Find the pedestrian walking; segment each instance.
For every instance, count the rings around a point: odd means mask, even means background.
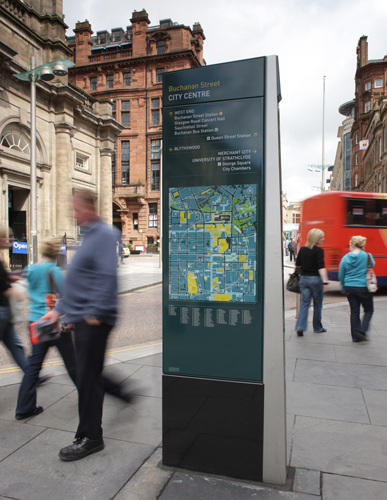
[[[367,284],[367,269],[375,267],[375,262],[372,255],[365,251],[366,238],[362,236],[353,236],[350,241],[350,252],[345,255],[340,262],[339,273],[339,279],[342,285],[350,306],[350,324],[352,340],[355,343],[367,340],[367,333],[374,310],[373,299],[373,295],[368,291]],[[362,321],[360,318],[360,306],[363,305],[364,315]]]
[[[294,259],[294,255],[296,247],[294,242],[292,238],[291,237],[288,243],[288,249],[290,256],[290,261],[291,263]]]
[[[18,366],[24,371],[27,363],[22,342],[16,332],[12,320],[13,322],[10,306],[9,299],[13,298],[17,298],[17,293],[12,289],[10,278],[0,258],[0,339],[10,352]],[[8,228],[1,226],[0,229],[0,250],[8,250],[11,246],[11,241]]]
[[[96,214],[94,194],[86,189],[75,193],[73,201],[75,219],[83,230],[84,238],[83,243],[73,258],[66,277],[63,297],[56,308],[44,317],[54,322],[64,313],[68,322],[75,324],[75,344],[77,359],[77,377],[79,424],[73,444],[60,450],[59,456],[62,460],[69,461],[81,459],[104,448],[102,425],[102,410],[105,390],[128,401],[130,396],[123,394],[119,385],[101,375],[103,368],[107,339],[117,319],[117,232],[106,225]]]
[[[23,379],[19,391],[15,419],[20,420],[34,416],[42,412],[44,408],[36,405],[37,399],[36,390],[39,380],[39,374],[45,357],[50,347],[56,347],[61,355],[67,370],[72,380],[76,386],[76,359],[74,346],[70,331],[62,333],[59,339],[47,341],[32,345],[32,353],[28,359]],[[55,265],[60,249],[60,242],[53,238],[44,242],[42,250],[42,261],[38,264],[34,264],[25,269],[24,273],[28,283],[28,290],[30,298],[29,322],[36,322],[49,310],[51,295],[62,294],[65,277],[60,269]]]
[[[322,313],[323,295],[328,289],[328,277],[324,261],[324,252],[322,248],[317,245],[322,245],[324,238],[324,233],[320,229],[314,228],[309,231],[306,245],[300,248],[298,254],[296,262],[296,267],[300,268],[301,274],[299,282],[299,286],[301,295],[301,302],[300,309],[295,328],[298,336],[302,336],[307,329],[308,315],[309,307],[313,297],[313,329],[315,333],[322,333],[327,331],[323,326],[321,320]]]
[[[285,253],[287,257],[289,254],[289,248],[288,250],[289,240],[287,236],[285,239],[284,247],[285,245]]]

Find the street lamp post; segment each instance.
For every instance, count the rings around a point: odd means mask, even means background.
[[[151,149],[151,153],[160,153],[160,169],[159,173],[160,177],[160,184],[159,182],[160,189],[160,212],[159,223],[158,225],[160,233],[159,242],[160,242],[159,247],[159,268],[162,268],[162,241],[163,219],[163,210],[162,206],[163,200],[162,192],[163,194],[162,172],[162,161],[163,163],[162,154],[162,147],[158,148]]]
[[[30,234],[31,262],[35,264],[38,260],[37,251],[37,188],[36,159],[36,82],[40,79],[45,81],[49,81],[55,78],[55,76],[65,76],[68,72],[67,68],[75,64],[67,59],[54,61],[35,67],[36,61],[33,55],[30,60],[31,70],[13,75],[21,80],[30,82],[31,86],[31,100],[30,104],[31,122],[31,145],[30,160],[31,164],[30,181]]]

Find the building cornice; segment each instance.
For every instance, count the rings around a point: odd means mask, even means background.
[[[200,61],[191,49],[185,49],[178,51],[172,51],[164,54],[143,56],[111,60],[80,65],[76,65],[69,68],[69,74],[86,72],[88,73],[93,72],[97,72],[99,68],[105,68],[108,70],[115,67],[117,65],[120,67],[149,63],[148,64],[160,61],[167,61],[173,59],[181,58],[188,55],[195,63],[199,67],[201,66]]]
[[[0,4],[0,13],[2,13],[14,22],[23,30],[29,34],[33,38],[42,46],[46,45],[50,45],[54,47],[60,46],[63,51],[69,55],[72,55],[72,50],[68,46],[65,41],[61,40],[55,40],[48,37],[41,36],[34,30],[28,27],[19,17],[9,10]],[[47,14],[42,16],[35,11],[34,10],[18,0],[13,0],[11,1],[21,5],[23,9],[28,11],[33,14],[41,20],[49,19],[56,22],[62,24],[63,28],[66,29],[69,27],[56,15],[49,15]]]

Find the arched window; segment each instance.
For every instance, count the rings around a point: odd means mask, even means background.
[[[16,128],[9,128],[7,127],[1,135],[0,141],[0,145],[6,148],[12,149],[19,152],[23,153],[30,156],[30,140],[28,136],[24,133]]]

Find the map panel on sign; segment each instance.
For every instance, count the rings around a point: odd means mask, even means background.
[[[250,303],[256,303],[257,235],[257,184],[252,184],[179,187],[169,189],[169,236],[170,240],[169,257],[169,299],[174,300],[185,300]]]

